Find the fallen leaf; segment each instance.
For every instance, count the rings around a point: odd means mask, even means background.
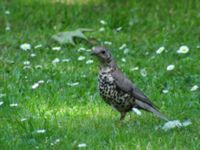
[[[90,29],[85,29],[79,28],[81,29],[77,29],[72,31],[61,32],[52,36],[52,39],[60,43],[61,44],[68,44],[75,45],[74,38],[78,38],[82,39],[87,40],[87,37],[82,33],[84,32],[93,31]]]

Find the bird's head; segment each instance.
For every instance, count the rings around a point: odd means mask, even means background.
[[[108,49],[102,46],[96,46],[98,47],[93,47],[92,50],[92,55],[96,56],[101,62],[102,63],[104,64],[109,63],[112,61],[112,56]]]

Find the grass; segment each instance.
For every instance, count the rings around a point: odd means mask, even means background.
[[[7,94],[1,97],[0,101],[4,102],[0,107],[0,141],[1,149],[77,149],[77,145],[81,143],[87,144],[86,149],[143,149],[154,150],[158,149],[197,150],[200,146],[199,142],[200,134],[200,94],[199,90],[193,92],[189,91],[193,85],[200,85],[199,67],[200,21],[200,4],[198,0],[184,1],[126,1],[109,0],[81,2],[83,1],[60,3],[54,1],[24,0],[17,0],[13,1],[0,1],[0,9],[0,94]],[[93,59],[88,52],[76,52],[80,47],[91,48],[86,42],[80,40],[76,46],[62,46],[62,51],[52,51],[51,48],[59,45],[50,39],[52,35],[60,31],[77,29],[81,27],[94,29],[94,32],[87,33],[87,37],[93,37],[102,41],[110,41],[114,44],[109,46],[119,66],[135,84],[143,90],[160,108],[162,112],[174,119],[183,120],[187,118],[191,120],[193,124],[185,128],[172,130],[167,132],[160,130],[155,130],[156,126],[164,124],[164,122],[145,112],[139,117],[133,114],[129,114],[120,128],[117,124],[120,115],[104,103],[98,94],[96,86],[98,70],[98,64],[95,59],[94,64],[86,65],[86,60]],[[182,45],[187,45],[191,50],[186,54],[177,54],[176,50]],[[21,44],[27,42],[32,45],[32,50],[25,52],[19,48]],[[147,77],[142,77],[139,71],[130,71],[135,66],[146,69]],[[53,65],[52,60],[56,58],[62,59],[71,58],[70,63],[63,62]],[[35,91],[30,87],[40,79],[46,82],[40,85]],[[102,19],[106,21],[105,32],[98,32],[99,28],[103,26],[98,22]],[[154,52],[161,46],[165,46],[167,52],[158,55]],[[126,42],[129,52],[126,56],[119,47]],[[23,61],[30,61],[31,69],[24,69]],[[174,64],[176,68],[172,71],[166,71],[166,67],[170,64]],[[84,61],[76,61],[80,55],[87,57]],[[71,87],[66,84],[79,82],[78,86]],[[46,129],[45,133],[38,134],[37,129]],[[4,31],[7,24],[11,26],[11,31]],[[169,89],[169,93],[163,94],[161,89]],[[42,48],[34,49],[37,44],[42,44]],[[123,27],[119,33],[114,30],[119,27]],[[17,103],[18,107],[9,107],[13,103]],[[11,11],[10,15],[4,15],[6,10]],[[38,65],[42,65],[41,70],[34,67]],[[30,57],[31,53],[35,53],[37,57]],[[126,63],[122,62],[120,58],[126,58]],[[28,120],[21,121],[22,117]]]

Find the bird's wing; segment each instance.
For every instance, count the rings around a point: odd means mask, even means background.
[[[116,83],[118,87],[119,88],[124,91],[131,94],[134,98],[144,102],[145,103],[146,103],[155,108],[157,107],[149,100],[147,96],[146,97],[142,91],[140,91],[128,78],[119,70],[117,69],[111,73],[113,78],[114,78],[114,80]]]

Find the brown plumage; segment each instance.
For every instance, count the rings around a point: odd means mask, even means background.
[[[100,69],[98,81],[100,94],[106,103],[110,105],[120,112],[121,116],[120,120],[123,120],[127,112],[132,111],[133,108],[141,109],[146,111],[151,112],[156,115],[160,118],[167,121],[168,120],[164,115],[159,112],[157,107],[136,87],[119,69],[115,63],[111,54],[108,49],[104,47],[98,46],[99,47],[94,47],[92,50],[92,54],[96,56],[99,59],[101,63],[101,69]]]

